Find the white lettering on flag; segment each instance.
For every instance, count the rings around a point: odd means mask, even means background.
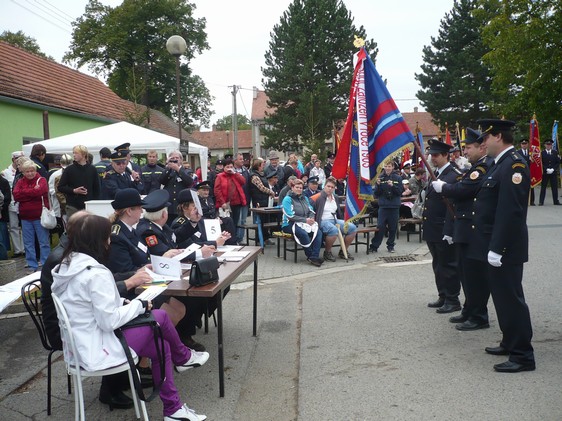
[[[359,150],[360,168],[360,176],[364,181],[369,182],[370,178],[369,148],[368,133],[367,101],[365,88],[364,63],[363,59],[356,78],[356,102],[357,126]]]

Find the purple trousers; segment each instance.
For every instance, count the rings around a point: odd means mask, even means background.
[[[164,340],[165,379],[160,390],[160,397],[163,404],[164,416],[168,416],[172,414],[182,407],[183,403],[174,382],[174,376],[173,369],[174,365],[181,365],[187,362],[191,356],[191,350],[182,343],[175,328],[166,313],[162,310],[154,310],[152,312],[161,329]],[[154,383],[159,384],[161,380],[161,371],[154,340],[152,327],[145,326],[124,330],[124,336],[129,346],[140,356],[150,358],[152,363],[152,372]]]

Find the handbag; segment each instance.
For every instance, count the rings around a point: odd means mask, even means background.
[[[200,259],[193,262],[190,272],[189,281],[190,285],[195,286],[199,286],[206,285],[210,283],[218,281],[219,277],[218,274],[218,270],[220,263],[216,257],[212,256],[212,257]]]
[[[123,348],[132,373],[133,381],[138,398],[144,401],[150,402],[159,394],[161,386],[165,378],[165,363],[164,356],[165,352],[164,343],[164,339],[159,324],[155,319],[151,311],[147,311],[133,319],[114,331]],[[160,363],[160,384],[154,384],[152,393],[147,398],[144,394],[139,375],[132,357],[130,349],[123,334],[123,330],[131,328],[142,327],[147,326],[152,327],[157,357]]]
[[[417,219],[421,219],[422,217],[424,205],[425,194],[425,190],[420,192],[420,193],[416,199],[411,209],[412,217]]]
[[[54,210],[47,208],[44,203],[43,195],[41,195],[42,209],[40,220],[41,226],[48,230],[53,229],[57,226],[57,222],[56,217]],[[37,179],[37,186],[39,183],[39,179]]]

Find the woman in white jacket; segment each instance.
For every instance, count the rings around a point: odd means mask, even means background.
[[[82,366],[85,370],[99,370],[125,363],[126,359],[124,351],[113,331],[151,308],[153,303],[139,300],[124,301],[119,295],[112,273],[101,263],[107,258],[111,225],[108,219],[98,216],[89,214],[71,225],[68,231],[68,244],[63,254],[62,263],[52,270],[53,280],[52,291],[59,296],[69,316]],[[183,345],[173,325],[165,312],[157,309],[151,311],[161,328],[165,344],[165,378],[160,390],[160,394],[164,410],[164,420],[205,420],[207,416],[199,415],[182,403],[173,379],[173,365],[180,372],[204,364],[209,358],[208,352],[198,352],[191,350]],[[160,384],[161,376],[159,363],[151,327],[145,326],[124,330],[124,335],[129,345],[138,355],[150,358],[152,362],[153,376],[155,384]],[[64,348],[65,360],[72,362],[73,356]]]

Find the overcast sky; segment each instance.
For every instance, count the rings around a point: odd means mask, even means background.
[[[255,0],[192,0],[197,6],[195,16],[207,18],[207,31],[210,48],[191,63],[195,73],[202,77],[215,99],[213,121],[232,113],[232,84],[240,85],[241,89],[237,98],[238,113],[251,117],[252,86],[262,89],[262,75],[261,70],[273,27],[292,0],[261,1]],[[351,11],[356,26],[364,25],[368,37],[376,40],[379,50],[376,63],[379,73],[388,80],[388,89],[402,112],[410,112],[417,106],[421,107],[415,96],[419,86],[413,75],[419,73],[422,62],[422,47],[430,43],[431,36],[437,36],[441,19],[452,9],[455,0],[434,0],[430,2],[417,0],[344,0],[346,7]],[[36,39],[42,51],[60,61],[70,45],[72,29],[70,23],[83,13],[88,0],[1,0],[0,29],[16,32],[21,30],[27,35]],[[118,6],[123,0],[100,0],[104,4]]]

